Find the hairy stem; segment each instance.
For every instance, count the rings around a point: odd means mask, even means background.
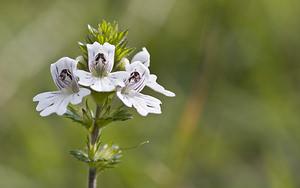
[[[96,167],[89,167],[88,182],[88,188],[96,188],[96,185],[97,171]],[[100,127],[98,123],[94,120],[92,133],[91,134],[91,145],[94,145],[96,142],[100,134]],[[102,105],[98,105],[96,106],[95,119],[99,118],[100,113],[102,108]]]

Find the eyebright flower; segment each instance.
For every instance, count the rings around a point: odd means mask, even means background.
[[[78,61],[67,57],[63,57],[56,62],[52,64],[50,68],[53,79],[55,83],[59,90],[60,91],[47,92],[36,95],[33,99],[33,101],[39,101],[39,102],[36,108],[37,111],[41,111],[40,116],[47,116],[55,112],[59,115],[63,115],[66,112],[69,102],[73,104],[79,104],[82,100],[82,98],[90,94],[92,92],[88,89],[84,88],[80,88],[77,81],[79,80],[75,77],[73,73],[76,67]]]
[[[88,60],[89,72],[87,72],[82,70],[78,70],[74,73],[79,77],[79,84],[86,86],[90,86],[94,90],[100,92],[107,92],[115,90],[117,86],[124,86],[123,80],[127,78],[129,74],[124,71],[120,71],[111,73],[114,63],[115,46],[108,43],[107,42],[102,45],[97,42],[92,43],[94,44],[87,44],[88,56]]]
[[[156,82],[157,78],[157,76],[153,74],[150,74],[148,81],[146,82],[146,86],[148,86],[149,87],[155,91],[163,94],[170,97],[174,97],[176,95],[172,92],[167,90],[162,86]],[[140,61],[145,67],[149,68],[150,64],[150,55],[145,47],[143,47],[141,52],[138,52],[134,57],[133,56],[132,63],[136,61]]]
[[[149,69],[142,64],[141,62],[137,61],[134,62],[126,66],[126,71],[131,74],[130,75],[125,81],[125,85],[124,87],[120,87],[117,91],[117,95],[119,98],[126,106],[131,107],[133,106],[142,116],[146,116],[149,113],[161,114],[161,109],[160,107],[161,101],[151,96],[145,95],[140,93],[140,92],[145,86],[150,76]]]

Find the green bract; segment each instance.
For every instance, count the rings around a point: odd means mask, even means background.
[[[120,62],[123,57],[126,57],[136,49],[134,48],[128,48],[127,45],[128,41],[127,41],[126,37],[128,33],[128,30],[119,30],[118,23],[116,22],[112,23],[107,23],[103,20],[99,25],[98,23],[98,28],[96,29],[88,25],[88,32],[89,32],[86,38],[86,42],[89,44],[93,44],[94,42],[98,42],[101,44],[105,44],[103,43],[107,42],[115,46],[115,51],[114,64],[113,71],[117,71],[121,70],[121,67]],[[79,62],[78,68],[88,71],[88,57],[87,48],[86,44],[79,42],[78,41],[79,46],[83,53],[83,61]]]
[[[96,168],[97,172],[99,172],[108,168],[113,168],[120,162],[121,154],[121,150],[118,146],[114,145],[113,146],[113,142],[111,142],[102,146],[101,147],[100,135],[99,137],[94,145],[91,145],[88,137],[87,142],[87,152],[75,150],[70,151],[70,152],[74,157],[83,162],[88,163],[89,167]]]

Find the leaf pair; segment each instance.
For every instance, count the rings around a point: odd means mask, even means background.
[[[98,139],[96,145],[95,143],[92,147],[88,142],[88,148],[87,146],[88,153],[86,153],[82,151],[74,150],[70,151],[71,154],[80,161],[88,163],[90,167],[96,167],[97,171],[98,172],[99,172],[108,168],[113,168],[120,162],[120,158],[122,157],[121,153],[121,149],[117,146],[112,144],[114,143],[112,142],[101,147],[101,143],[99,139]]]
[[[132,115],[126,112],[129,111],[124,109],[120,109],[116,111],[108,116],[104,116],[100,118],[96,119],[96,122],[97,120],[99,124],[101,128],[102,128],[107,125],[115,121],[124,121],[130,119],[132,119]]]

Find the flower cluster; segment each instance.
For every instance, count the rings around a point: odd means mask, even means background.
[[[148,113],[161,114],[161,101],[151,96],[140,93],[146,85],[147,86],[156,91],[171,97],[176,95],[172,92],[167,90],[156,82],[157,76],[150,73],[149,69],[150,63],[150,55],[145,47],[131,59],[131,64],[124,56],[121,61],[126,70],[120,71],[113,71],[116,49],[115,45],[106,42],[102,44],[95,42],[94,43],[86,45],[88,57],[88,71],[83,70],[76,68],[79,61],[67,57],[63,57],[56,62],[52,64],[50,68],[53,79],[59,91],[47,92],[36,95],[33,99],[33,101],[39,101],[36,110],[41,111],[40,116],[47,116],[54,112],[61,116],[66,113],[68,104],[77,104],[81,103],[83,98],[91,93],[90,88],[97,92],[115,92],[118,98],[128,107],[132,107],[136,108],[137,112],[145,117]]]
[[[59,91],[46,92],[37,95],[32,99],[39,102],[35,110],[40,111],[40,116],[47,116],[53,113],[64,116],[84,126],[89,133],[87,140],[87,146],[85,150],[75,150],[69,151],[73,156],[84,163],[88,164],[89,168],[88,187],[95,188],[97,173],[106,169],[115,167],[120,161],[122,151],[124,148],[114,145],[113,142],[103,145],[101,139],[101,130],[110,123],[117,121],[124,121],[132,118],[132,115],[127,112],[129,108],[134,107],[140,115],[145,116],[150,113],[157,114],[161,114],[161,100],[141,93],[145,86],[149,87],[155,91],[170,97],[176,96],[173,92],[167,90],[157,82],[157,76],[150,73],[149,69],[150,63],[150,55],[145,46],[141,51],[134,55],[130,62],[126,57],[136,49],[134,48],[128,48],[126,36],[129,30],[119,30],[116,21],[113,24],[103,21],[95,28],[88,26],[88,34],[86,38],[86,43],[78,43],[81,50],[82,54],[75,59],[64,57],[51,65],[50,68],[53,80]],[[83,98],[90,95],[95,100],[94,111],[89,107],[87,99],[83,101]],[[135,147],[137,147],[148,142],[142,142]],[[71,105],[79,105],[76,107]]]

